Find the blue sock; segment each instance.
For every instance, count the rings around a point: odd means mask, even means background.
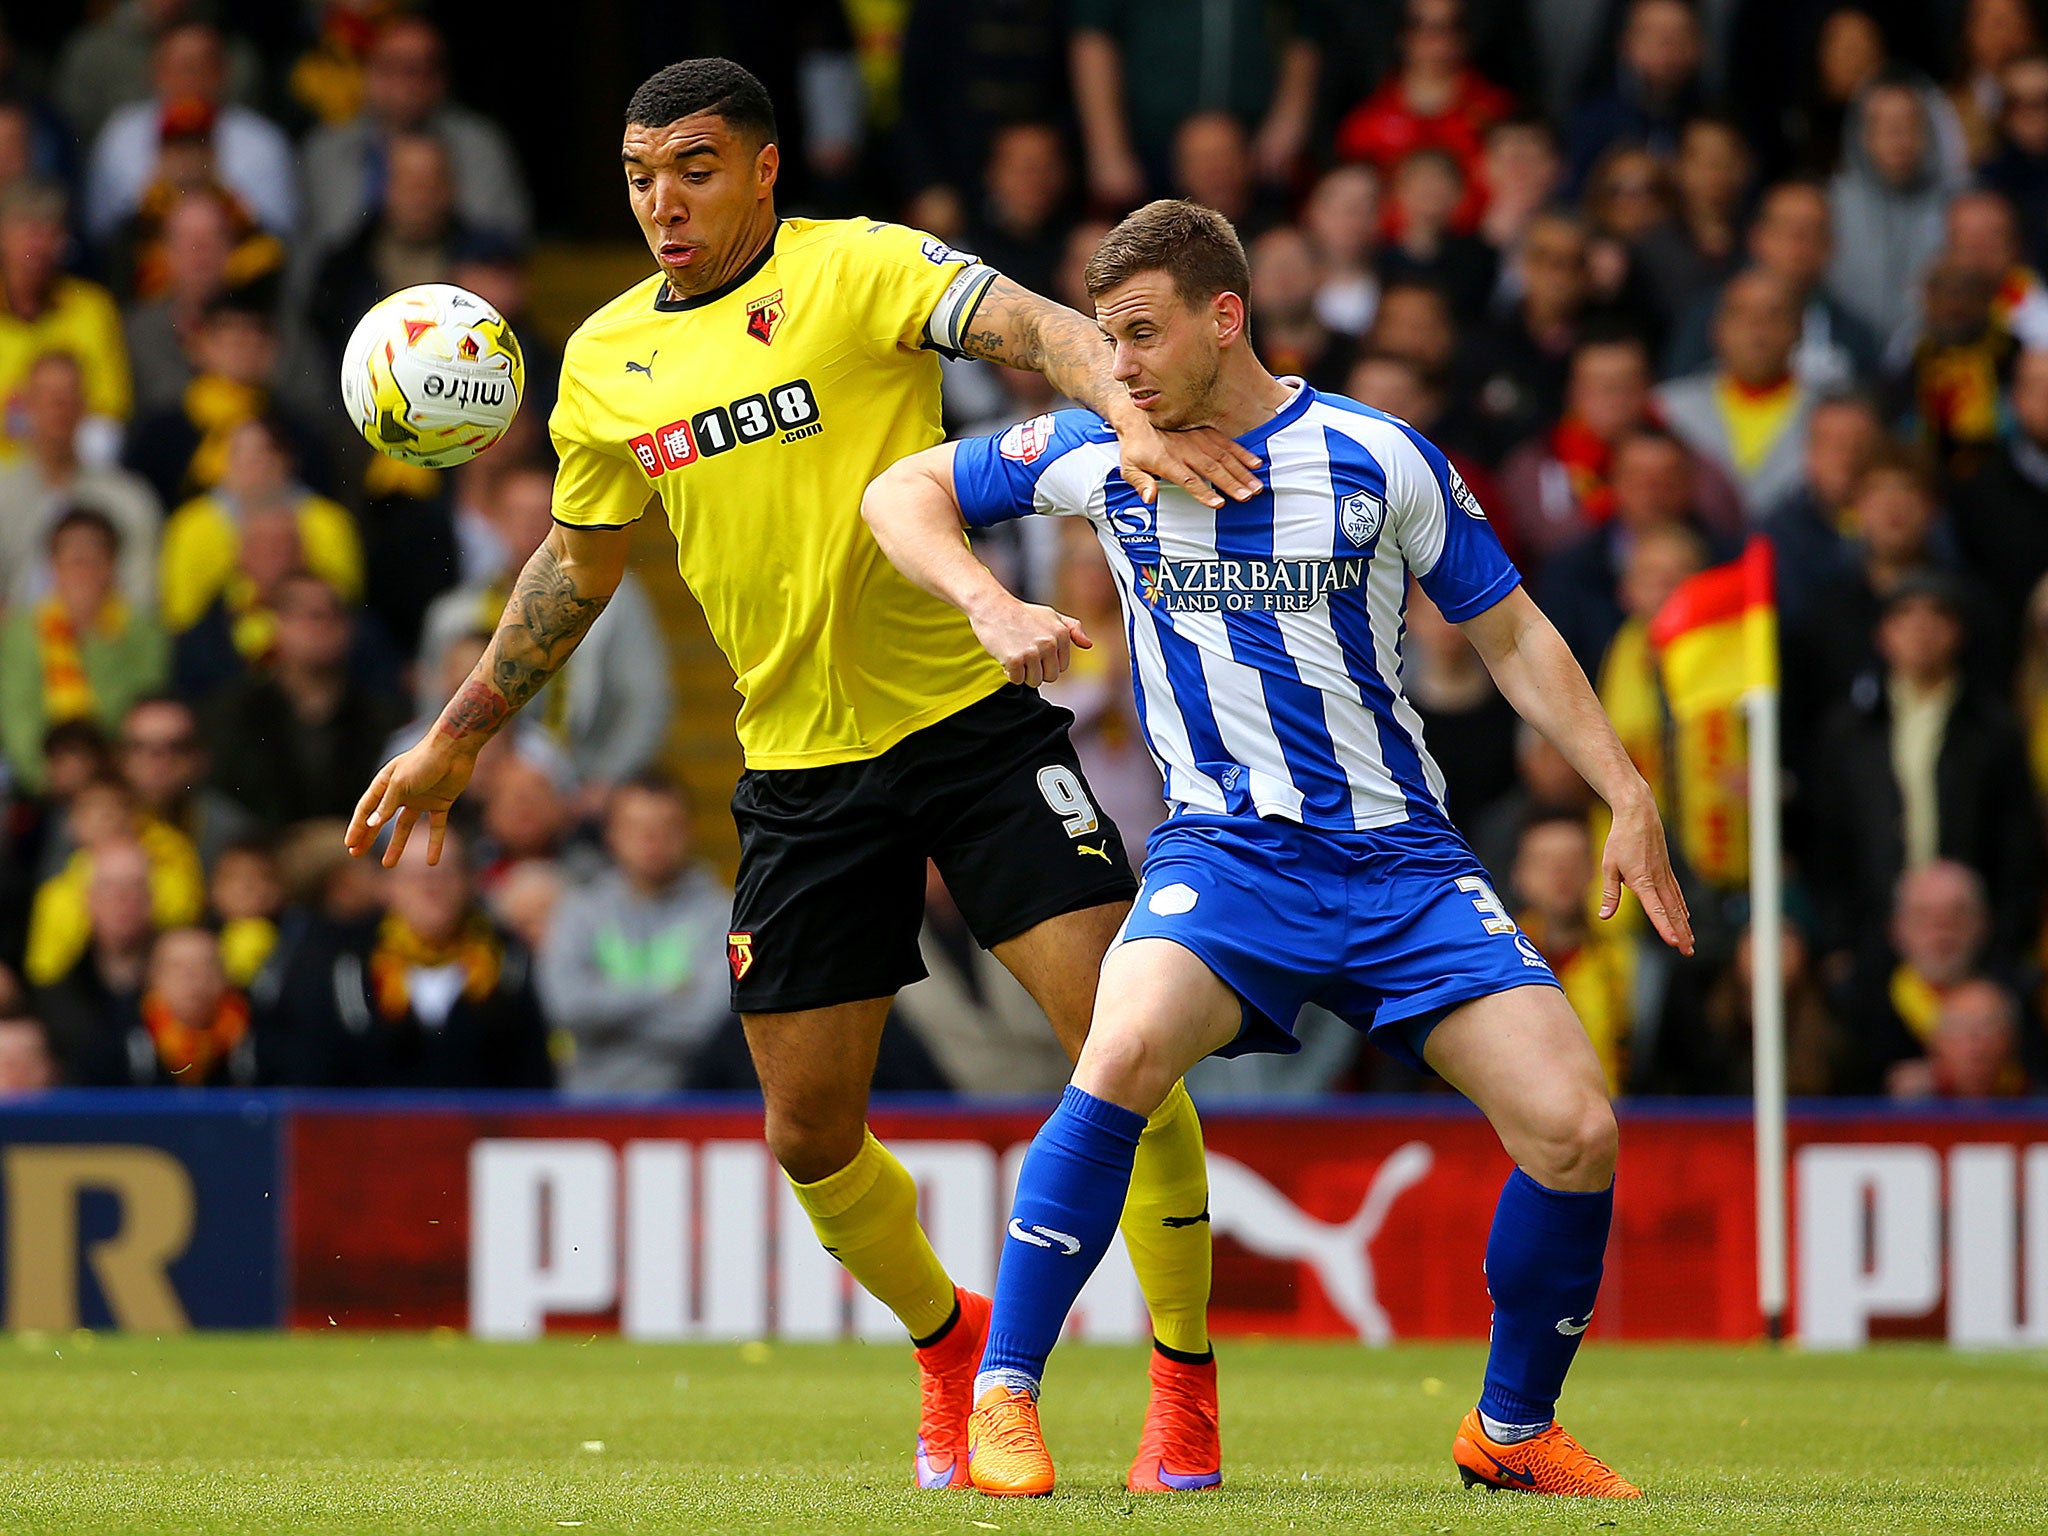
[[[1555,1191],[1542,1186],[1517,1168],[1508,1178],[1498,1203],[1486,1252],[1486,1275],[1494,1306],[1491,1341],[1479,1411],[1485,1419],[1501,1425],[1547,1427],[1597,1298],[1613,1207],[1613,1188],[1595,1193]]]
[[[1057,1109],[1040,1129],[1022,1165],[1002,1253],[987,1344],[975,1395],[993,1381],[1035,1394],[1047,1360],[1078,1294],[1101,1260],[1117,1230],[1145,1117],[1068,1086]]]

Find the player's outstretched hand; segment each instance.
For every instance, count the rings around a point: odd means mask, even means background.
[[[1117,422],[1122,475],[1148,504],[1156,503],[1159,480],[1172,481],[1211,509],[1223,506],[1225,496],[1244,501],[1257,494],[1261,487],[1253,472],[1261,462],[1255,454],[1216,430],[1205,427],[1163,432],[1142,419]]]
[[[356,806],[344,840],[349,854],[359,857],[370,851],[381,828],[397,818],[382,861],[385,868],[395,866],[422,815],[428,820],[428,863],[438,863],[446,830],[449,808],[470,781],[476,754],[452,743],[437,729],[381,769]]]
[[[1618,911],[1623,885],[1635,891],[1656,930],[1666,943],[1688,957],[1694,953],[1694,938],[1687,904],[1672,870],[1664,829],[1653,798],[1646,792],[1637,800],[1617,807],[1602,857],[1603,890],[1599,916],[1608,920]]]
[[[1054,681],[1068,669],[1072,647],[1093,648],[1080,622],[1045,605],[1027,604],[1007,595],[1005,600],[969,616],[978,639],[1002,666],[1009,682],[1034,688]]]

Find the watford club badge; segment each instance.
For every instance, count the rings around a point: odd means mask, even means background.
[[[750,970],[754,962],[753,947],[753,935],[749,932],[728,932],[728,958],[735,982],[743,980]]]
[[[785,316],[782,290],[777,291],[747,303],[746,333],[765,345],[772,344],[773,335]]]

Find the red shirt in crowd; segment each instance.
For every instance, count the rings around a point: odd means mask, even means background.
[[[1425,117],[1407,103],[1398,72],[1388,77],[1376,92],[1346,115],[1338,128],[1337,149],[1343,159],[1369,161],[1388,174],[1409,154],[1420,148],[1440,148],[1455,156],[1464,174],[1467,191],[1452,226],[1458,233],[1471,233],[1484,209],[1486,192],[1480,172],[1484,135],[1490,126],[1514,112],[1514,97],[1469,67],[1462,70],[1444,111]]]

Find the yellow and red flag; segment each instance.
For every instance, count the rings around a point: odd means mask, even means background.
[[[1778,687],[1778,652],[1773,549],[1765,538],[1753,536],[1739,559],[1688,578],[1657,613],[1649,628],[1674,729],[1670,768],[1680,849],[1696,873],[1715,886],[1732,889],[1748,879],[1748,738],[1740,701],[1750,692]]]

